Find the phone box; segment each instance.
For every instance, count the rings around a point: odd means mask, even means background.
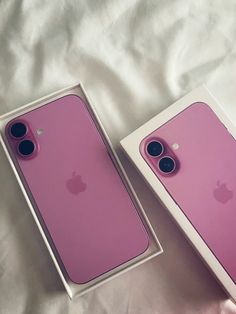
[[[89,99],[82,85],[80,84],[62,90],[30,103],[26,105],[1,116],[0,119],[1,143],[9,161],[32,214],[53,261],[66,290],[70,298],[81,295],[109,280],[129,270],[162,253],[163,251],[158,239],[155,234],[151,225],[128,179],[105,130],[102,125],[93,105]],[[23,183],[20,178],[14,159],[10,154],[9,148],[5,138],[4,129],[8,121],[20,115],[39,107],[68,94],[75,94],[79,96],[84,100],[97,128],[105,143],[108,152],[114,164],[126,187],[127,191],[135,204],[138,212],[149,236],[149,247],[144,253],[131,260],[96,278],[85,284],[76,284],[71,281],[63,268],[58,255],[54,249],[49,237],[43,230],[42,224],[37,216],[34,208],[33,201],[25,188]]]
[[[184,213],[172,198],[141,154],[140,147],[142,140],[169,121],[193,103],[200,102],[207,103],[215,113],[234,138],[236,138],[236,131],[234,126],[226,116],[216,101],[206,88],[203,86],[194,90],[179,100],[162,112],[150,120],[121,141],[121,145],[135,165],[144,177],[150,186],[183,230],[186,235],[205,261],[228,293],[236,300],[236,284],[226,271],[195,229]],[[173,142],[172,147],[174,150],[174,145],[179,145]],[[198,128],[202,128],[200,124]]]

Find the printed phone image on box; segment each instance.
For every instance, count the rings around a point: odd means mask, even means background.
[[[223,285],[232,297],[236,300],[236,250],[233,244],[236,240],[236,143],[235,128],[224,114],[215,100],[203,86],[189,94],[149,121],[122,141],[121,144],[131,159],[143,175],[154,191],[164,204]]]

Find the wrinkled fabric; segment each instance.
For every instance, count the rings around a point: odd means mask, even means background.
[[[119,149],[119,140],[189,91],[202,83],[206,83],[232,121],[236,123],[235,89],[236,61],[235,46],[236,34],[236,1],[207,0],[161,0],[131,0],[127,1],[115,0],[59,0],[55,1],[37,0],[0,0],[0,114],[4,113],[61,88],[82,81],[130,177],[165,251],[162,255],[124,274],[81,297],[70,302],[66,294],[1,147],[0,150],[0,314],[30,313],[37,314],[51,313],[116,314],[236,314],[236,306],[231,302],[170,217]]]

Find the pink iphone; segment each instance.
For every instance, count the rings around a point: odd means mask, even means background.
[[[236,141],[208,104],[203,102],[195,102],[187,107],[143,139],[140,144],[140,153],[147,164],[185,216],[234,282],[236,284],[236,251],[235,247],[236,235]]]
[[[131,198],[108,153],[107,148],[86,105],[77,95],[67,95],[17,117],[10,121],[5,128],[5,134],[13,158],[25,187],[33,200],[36,213],[43,224],[46,232],[67,274],[72,281],[80,284],[85,283],[123,264],[145,252],[149,245],[149,238]]]

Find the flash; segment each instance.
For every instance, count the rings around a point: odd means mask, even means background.
[[[172,146],[172,147],[174,150],[178,150],[179,148],[179,144],[178,143],[174,143]]]
[[[42,128],[38,128],[40,129],[37,129],[36,133],[37,131],[37,135],[39,135],[39,136],[43,134],[43,132],[44,132]]]

